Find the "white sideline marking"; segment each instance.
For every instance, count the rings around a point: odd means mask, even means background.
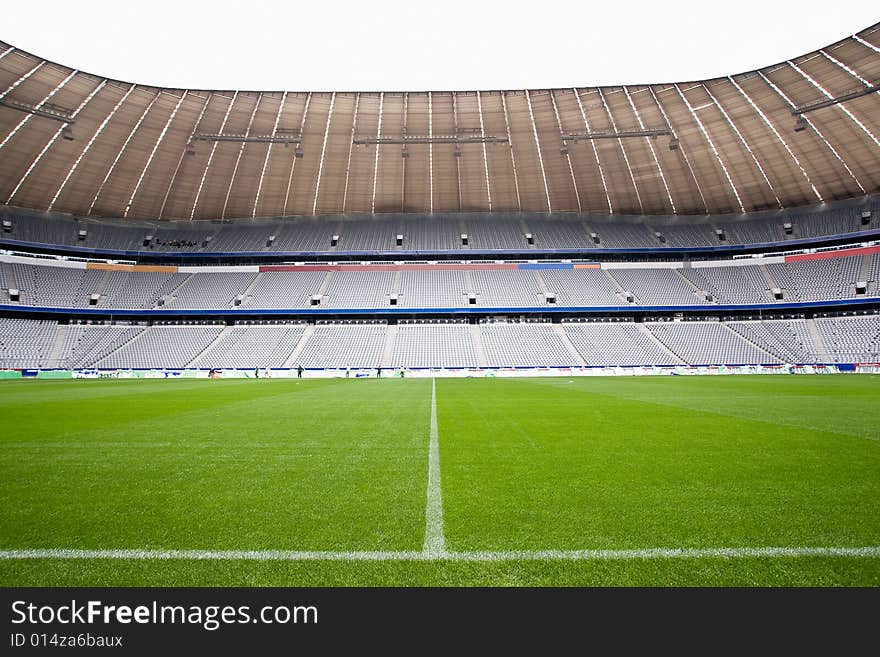
[[[113,560],[296,561],[438,561],[461,562],[532,561],[558,560],[579,561],[618,561],[719,558],[728,559],[804,557],[857,557],[880,558],[880,546],[858,547],[739,547],[717,548],[658,548],[636,549],[474,551],[451,552],[405,551],[357,551],[345,552],[327,551],[241,550],[222,551],[200,550],[148,550],[126,549],[96,550],[68,549],[21,549],[0,551],[0,560],[50,559]]]
[[[445,540],[443,526],[442,493],[441,488],[439,456],[439,444],[436,405],[436,381],[432,377],[432,391],[428,469],[427,498],[425,515],[426,521],[425,537],[422,551],[428,556],[442,556],[445,552]]]

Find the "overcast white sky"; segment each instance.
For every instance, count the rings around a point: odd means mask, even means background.
[[[822,47],[880,21],[877,0],[803,0],[796,2],[772,0],[637,1],[595,2],[588,0],[510,0],[503,2],[472,0],[402,0],[320,1],[216,0],[212,2],[99,0],[45,1],[4,3],[0,39],[27,51],[88,72],[139,83],[192,88],[272,90],[456,90],[533,88],[625,84],[701,79],[755,69]]]

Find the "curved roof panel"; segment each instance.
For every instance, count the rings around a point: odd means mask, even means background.
[[[75,214],[150,219],[228,219],[292,215],[513,211],[642,214],[695,214],[741,212],[790,207],[880,192],[880,23],[818,51],[758,70],[710,80],[667,84],[469,92],[309,92],[190,90],[151,87],[76,71],[0,42],[0,203]]]

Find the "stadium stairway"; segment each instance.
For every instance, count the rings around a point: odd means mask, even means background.
[[[471,270],[466,270],[464,273],[466,285],[465,294],[471,294],[475,292],[475,285]]]
[[[578,351],[564,330],[562,324],[556,323],[552,325],[554,330],[573,359],[573,361],[576,365],[583,366],[587,365],[586,361]]]
[[[213,341],[212,341],[185,366],[195,368],[200,367],[206,356],[210,354],[217,345],[234,329],[234,325],[227,325],[220,331]]]
[[[317,294],[323,297],[325,296],[332,276],[334,272],[332,271],[327,271],[324,277],[318,290],[315,294]]]
[[[299,356],[305,346],[312,337],[315,331],[315,324],[308,324],[304,330],[299,340],[288,355],[284,360],[281,367],[284,368],[290,368],[294,367]]]
[[[390,289],[390,294],[400,294],[400,284],[403,271],[399,270],[394,272]]]
[[[111,277],[112,272],[108,270],[109,271],[104,271],[92,293],[99,295],[103,298]]]
[[[625,301],[625,296],[627,292],[620,284],[611,274],[609,270],[603,268],[602,271],[612,283],[614,287],[618,293],[618,297]]]
[[[769,271],[765,265],[759,265],[758,269],[762,276],[767,286],[766,290],[768,298],[772,298],[772,294],[769,292],[774,288],[780,287],[778,283],[773,279]]]
[[[185,275],[173,289],[170,289],[159,297],[156,301],[162,300],[165,305],[172,303],[177,300],[176,294],[178,290],[192,278],[194,274],[190,273]]]
[[[872,259],[872,255],[863,255],[861,259],[860,267],[856,281],[868,281],[870,274],[870,268]]]
[[[386,330],[385,341],[381,363],[381,367],[386,368],[390,368],[392,363],[392,358],[394,346],[400,328],[396,325],[389,325]]]
[[[818,362],[834,362],[834,358],[830,355],[829,351],[813,318],[805,319],[808,333],[812,342],[813,348]]]
[[[721,322],[721,326],[723,326],[725,330],[734,336],[734,337],[751,345],[761,352],[768,356],[768,363],[774,362],[779,358],[767,350],[744,335],[736,331],[729,326],[728,326],[726,322]]]
[[[677,363],[686,364],[686,360],[672,350],[664,343],[646,326],[642,323],[637,323],[638,329],[643,333],[665,353],[669,355],[671,359],[670,363]]]
[[[112,355],[129,345],[140,339],[152,329],[152,327],[147,327],[136,333],[130,338],[125,340],[121,340],[113,349],[105,353],[96,360],[89,365],[91,366],[100,368],[104,362],[108,360]]]
[[[520,230],[523,236],[527,233],[534,233],[527,224],[526,220],[523,218],[519,218],[518,222]]]
[[[251,295],[251,290],[256,286],[257,282],[263,275],[263,272],[257,274],[257,275],[246,288],[239,293],[242,297],[244,303]]]
[[[16,288],[17,284],[14,273],[14,269],[11,263],[4,262],[0,263],[3,273],[3,278],[8,288]]]
[[[55,334],[42,366],[48,368],[61,367],[60,363],[65,339],[69,326],[65,325],[57,324]]]
[[[676,268],[672,270],[677,275],[679,279],[683,281],[692,292],[695,297],[695,303],[697,303],[704,298],[704,296],[707,291],[701,290],[694,285],[692,281],[691,281],[683,274],[681,270]]]
[[[488,366],[488,360],[483,342],[479,324],[473,324],[470,326],[472,338],[478,358],[478,364],[480,367],[484,367]]]
[[[546,299],[546,294],[550,291],[547,286],[545,281],[539,270],[534,270],[531,272],[537,280],[539,288],[545,296]]]

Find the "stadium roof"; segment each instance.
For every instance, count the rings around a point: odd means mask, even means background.
[[[182,90],[128,83],[70,69],[0,42],[0,203],[75,214],[146,219],[229,219],[270,216],[395,212],[470,212],[503,211],[662,214],[725,213],[791,207],[880,192],[880,28],[878,24],[823,49],[755,71],[705,81],[625,86],[466,92],[285,92]]]

